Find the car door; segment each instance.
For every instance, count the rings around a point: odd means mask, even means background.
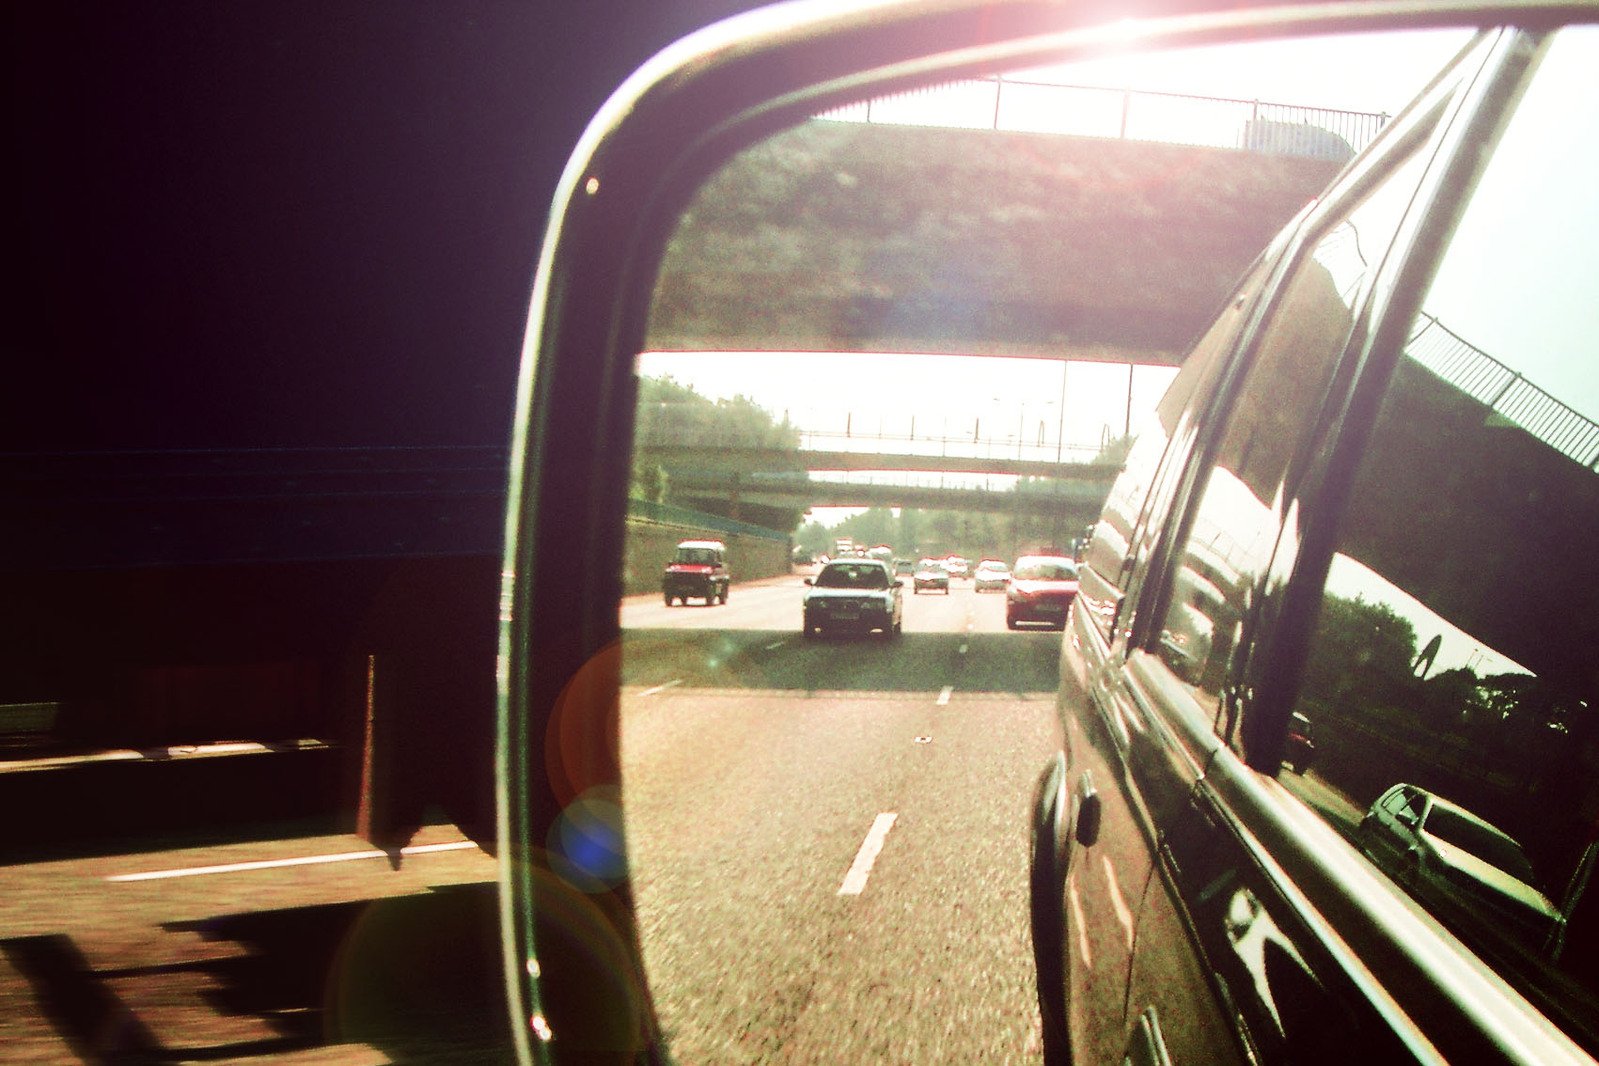
[[[1125,642],[1119,637],[1127,586],[1139,583],[1189,449],[1199,411],[1209,402],[1274,259],[1268,254],[1249,273],[1187,359],[1112,487],[1104,516],[1095,527],[1079,570],[1079,590],[1068,616],[1061,657],[1059,701],[1064,724],[1063,783],[1069,797],[1065,817],[1070,834],[1059,874],[1035,877],[1035,923],[1035,952],[1040,958],[1040,997],[1047,1027],[1067,1034],[1075,1061],[1105,1061],[1121,1055],[1125,989],[1134,946],[1133,913],[1152,869],[1155,842],[1146,832],[1151,823],[1129,766],[1147,747],[1146,705],[1129,689],[1116,667]]]
[[[1483,58],[1484,42],[1463,67],[1398,122],[1387,148],[1364,159],[1307,219],[1291,260],[1216,407],[1187,477],[1188,501],[1138,620],[1121,674],[1128,699],[1139,702],[1149,751],[1129,764],[1136,789],[1148,798],[1146,835],[1155,841],[1159,863],[1136,912],[1136,944],[1128,989],[1128,1056],[1151,1054],[1157,1062],[1342,1061],[1355,1050],[1381,1047],[1382,1027],[1360,1023],[1341,987],[1336,966],[1303,917],[1283,899],[1267,872],[1265,841],[1233,812],[1250,806],[1260,783],[1221,743],[1217,728],[1243,694],[1237,682],[1248,657],[1250,628],[1284,530],[1297,521],[1295,494],[1313,450],[1350,380],[1346,352],[1357,335],[1385,256],[1422,183],[1444,116]]]

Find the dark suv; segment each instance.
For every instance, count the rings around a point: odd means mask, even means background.
[[[1151,425],[1129,454],[1084,552],[1061,659],[1064,750],[1045,770],[1035,801],[1032,920],[1047,1056],[1057,1062],[1584,1061],[1599,1050],[1599,924],[1589,890],[1599,836],[1599,316],[1594,251],[1599,244],[1599,122],[1592,106],[1599,26],[1545,32],[1487,31],[1260,257],[1190,351]],[[1400,847],[1374,828],[1406,790],[1427,798],[1441,828]],[[1537,923],[1508,921],[1509,899]]]

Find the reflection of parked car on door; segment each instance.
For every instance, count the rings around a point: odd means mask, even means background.
[[[1290,717],[1283,762],[1297,774],[1304,774],[1309,768],[1314,758],[1315,752],[1312,726],[1309,718],[1304,713],[1294,712]]]
[[[1487,907],[1500,916],[1516,938],[1541,951],[1557,945],[1563,919],[1556,905],[1534,886],[1535,874],[1520,845],[1501,830],[1466,809],[1418,787],[1401,783],[1391,787],[1370,807],[1358,830],[1361,847],[1389,874],[1445,917]]]
[[[802,637],[811,638],[827,630],[850,632],[880,631],[886,640],[901,633],[903,621],[902,582],[894,577],[888,564],[878,560],[852,559],[831,562],[813,579],[806,579],[807,588],[803,601]]]
[[[704,598],[707,605],[727,602],[731,576],[725,562],[725,547],[722,541],[688,540],[679,543],[672,562],[667,565],[662,580],[663,599],[668,607],[675,601],[685,604],[690,597]]]

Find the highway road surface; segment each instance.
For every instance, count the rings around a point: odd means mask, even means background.
[[[797,578],[735,587],[727,606],[666,608],[656,596],[625,603],[622,749],[627,808],[646,959],[662,1022],[674,1053],[682,1062],[1025,1062],[1040,1056],[1027,909],[1028,804],[1035,778],[1059,743],[1054,694],[1060,633],[1006,631],[1003,594],[975,594],[969,581],[957,581],[952,594],[913,594],[907,577],[903,636],[800,639],[801,581]]]

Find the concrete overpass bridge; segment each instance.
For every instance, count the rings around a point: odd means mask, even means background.
[[[751,474],[679,471],[672,477],[673,495],[691,505],[705,501],[812,507],[894,507],[991,512],[1061,519],[1070,528],[1091,523],[1102,509],[1109,484],[1087,480],[1018,489],[1013,482],[978,479],[895,477],[877,473],[869,477],[813,478],[804,472]]]
[[[1341,169],[1341,161],[1290,154],[1087,136],[815,120],[772,137],[738,156],[704,187],[675,234],[663,262],[645,345],[659,351],[836,351],[982,355],[1174,365],[1259,251]]]
[[[993,441],[964,438],[918,437],[829,439],[825,434],[804,434],[806,444],[833,443],[838,447],[752,447],[714,436],[690,439],[679,436],[644,434],[634,446],[637,457],[660,464],[667,471],[674,498],[690,505],[707,502],[813,507],[903,507],[994,512],[1060,518],[1067,528],[1088,523],[1097,515],[1120,466],[1119,462],[1083,461],[1056,445],[1026,445],[1010,439]]]
[[[1037,457],[1042,452],[1056,452],[1055,447],[1015,447],[1008,441],[999,443],[1002,454],[985,453],[966,439],[948,441],[924,438],[917,440],[871,440],[849,450],[806,447],[795,449],[741,446],[733,442],[717,443],[678,440],[642,441],[634,447],[637,456],[671,470],[691,469],[706,472],[806,471],[817,472],[898,471],[923,473],[995,475],[1052,479],[1072,483],[1085,483],[1108,487],[1120,464]],[[918,444],[921,450],[908,450]],[[1021,454],[1003,454],[1012,450]]]

